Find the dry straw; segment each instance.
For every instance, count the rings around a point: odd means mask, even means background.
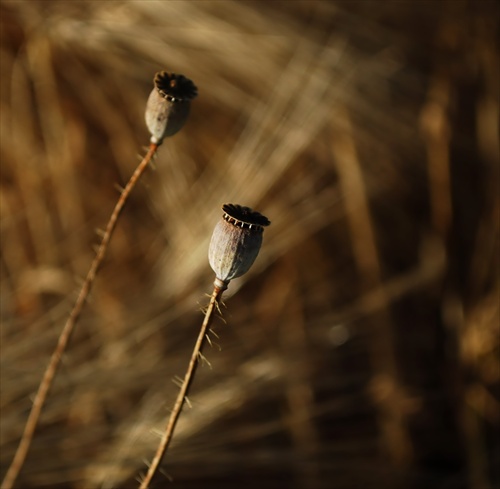
[[[90,292],[106,252],[121,211],[136,184],[156,154],[159,146],[165,137],[173,135],[179,131],[185,123],[189,114],[190,102],[197,94],[197,89],[192,81],[183,76],[163,71],[155,75],[154,86],[147,104],[145,117],[147,126],[151,134],[150,144],[146,154],[133,173],[120,195],[107,224],[95,257],[84,281],[72,310],[60,334],[57,344],[42,378],[19,444],[13,459],[2,483],[1,489],[12,489],[26,459],[43,408],[57,372],[61,360]]]
[[[155,72],[153,65],[174,66],[204,87],[204,99],[185,128],[159,154],[167,159],[148,189],[135,187],[112,239],[113,268],[100,270],[92,307],[85,310],[53,387],[17,486],[115,489],[137,487],[134,478],[155,452],[160,438],[146,433],[165,424],[165,382],[174,372],[184,373],[201,321],[192,308],[207,282],[206,254],[214,209],[224,202],[258,204],[276,218],[252,272],[230,283],[231,292],[244,285],[247,295],[235,294],[230,301],[239,326],[224,331],[224,349],[216,355],[217,371],[202,383],[203,368],[196,373],[196,409],[183,409],[165,465],[182,487],[253,489],[277,480],[301,489],[380,487],[498,487],[499,420],[498,395],[498,265],[499,180],[498,121],[498,2],[447,1],[430,10],[427,2],[390,2],[296,2],[164,2],[2,2],[1,139],[1,369],[2,413],[0,427],[2,478],[11,461],[42,373],[66,318],[66,298],[72,275],[90,266],[88,239],[92,229],[107,219],[116,199],[106,181],[128,181],[130,156],[149,135],[141,137],[141,116],[147,95],[142,74]],[[131,199],[145,192],[148,204],[132,208]],[[170,486],[158,475],[158,486]]]

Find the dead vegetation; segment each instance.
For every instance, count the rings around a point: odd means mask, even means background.
[[[260,256],[248,275],[231,283],[222,320],[216,326],[221,348],[204,352],[213,367],[200,369],[164,468],[177,488],[418,489],[491,489],[499,484],[500,410],[498,236],[499,209],[498,82],[498,8],[493,1],[433,2],[2,2],[1,9],[1,321],[1,477],[10,463],[35,391],[82,277],[92,260],[97,228],[104,225],[118,195],[114,185],[126,183],[149,136],[142,117],[155,72],[165,69],[189,76],[200,88],[187,127],[161,147],[155,168],[145,175],[125,209],[86,310],[73,337],[18,484],[18,488],[137,488],[137,477],[153,453],[177,389],[172,380],[183,373],[213,278],[207,259],[208,242],[223,203],[236,202],[264,212],[272,220]],[[156,487],[171,486],[159,476]]]

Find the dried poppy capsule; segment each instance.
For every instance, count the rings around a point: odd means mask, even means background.
[[[231,279],[238,277],[247,272],[257,257],[261,246],[264,227],[269,225],[270,221],[264,216],[248,207],[232,204],[225,204],[221,207],[224,212],[223,216],[214,229],[209,249],[209,262],[216,275],[215,286],[224,290]]]
[[[160,144],[165,137],[171,136],[179,131],[185,123],[189,114],[191,100],[197,96],[197,89],[193,82],[182,75],[163,71],[155,74],[154,83],[155,87],[148,98],[145,115],[146,124],[151,134],[151,143]]]

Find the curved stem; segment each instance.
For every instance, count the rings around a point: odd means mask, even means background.
[[[178,394],[166,428],[163,434],[159,445],[146,475],[141,484],[139,489],[148,489],[150,482],[156,473],[164,455],[170,443],[178,420],[194,377],[199,362],[199,358],[206,338],[207,331],[212,320],[214,311],[218,301],[226,287],[225,283],[223,287],[215,285],[199,334],[192,352],[191,358],[182,384]]]
[[[11,489],[14,484],[25,461],[28,452],[44,405],[51,387],[63,354],[86,301],[100,266],[105,256],[110,239],[114,230],[120,213],[128,197],[158,149],[158,144],[151,143],[146,154],[135,170],[117,202],[108,222],[100,245],[79,293],[78,297],[59,337],[57,345],[51,357],[40,384],[37,392],[19,444],[12,462],[2,483],[0,489]]]

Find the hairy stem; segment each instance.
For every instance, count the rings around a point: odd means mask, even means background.
[[[0,489],[11,489],[14,484],[25,461],[44,405],[51,387],[59,365],[78,319],[85,304],[99,268],[105,256],[109,243],[120,213],[128,197],[155,154],[158,148],[157,144],[151,143],[147,153],[137,167],[126,186],[123,190],[116,204],[108,222],[98,250],[79,293],[78,297],[59,337],[57,345],[51,357],[40,384],[37,392],[19,444],[12,462],[2,483]]]
[[[147,473],[141,484],[139,489],[147,489],[157,471],[162,460],[170,443],[178,420],[193,380],[200,359],[201,353],[206,337],[208,329],[213,318],[214,312],[218,302],[225,288],[215,285],[199,334],[192,352],[191,358],[167,425],[164,432],[154,457],[150,465]]]

